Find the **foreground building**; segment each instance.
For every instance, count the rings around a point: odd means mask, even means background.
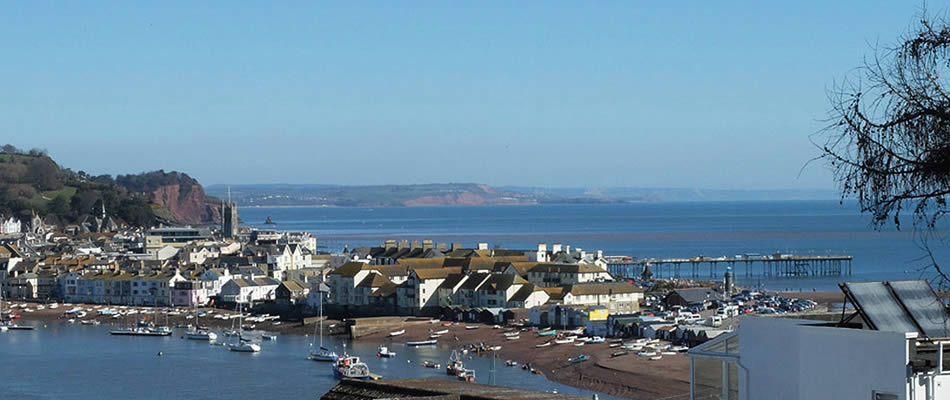
[[[926,281],[842,283],[842,289],[857,311],[840,322],[746,316],[740,317],[739,329],[690,350],[692,399],[833,399],[922,400],[950,399],[950,315]]]

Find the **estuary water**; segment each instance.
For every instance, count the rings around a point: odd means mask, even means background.
[[[377,246],[387,239],[432,239],[438,242],[460,242],[468,248],[482,242],[510,249],[536,249],[538,242],[567,244],[587,250],[603,249],[606,255],[626,255],[643,258],[682,258],[703,255],[714,257],[753,253],[765,255],[777,252],[805,255],[844,254],[854,256],[852,276],[807,278],[748,279],[737,273],[739,283],[777,290],[837,291],[837,282],[844,280],[884,280],[930,278],[932,274],[921,257],[925,255],[912,233],[889,228],[878,231],[872,227],[870,217],[860,213],[856,203],[832,201],[747,201],[743,202],[702,202],[571,205],[356,208],[247,208],[238,210],[242,223],[252,227],[311,232],[318,237],[318,245],[333,251],[360,246]],[[946,243],[931,242],[939,260],[945,258]],[[275,225],[264,225],[268,215]]]
[[[9,331],[0,334],[0,400],[78,399],[316,399],[337,383],[330,370],[330,365],[307,360],[312,337],[281,336],[275,341],[263,341],[261,353],[235,353],[222,346],[182,339],[183,331],[179,329],[170,337],[130,337],[109,335],[110,325],[87,326],[53,322],[46,324],[34,321],[35,331]],[[428,369],[421,366],[422,360],[434,360],[444,365],[452,349],[445,347],[410,348],[402,344],[394,344],[392,349],[398,353],[396,358],[380,359],[375,356],[376,348],[372,343],[354,342],[348,344],[348,353],[362,357],[373,372],[388,378],[410,378],[433,377],[448,379],[443,369]],[[540,375],[533,375],[521,370],[504,366],[504,360],[496,360],[495,384],[499,385],[593,397],[592,393],[553,382]],[[465,361],[467,368],[475,368],[478,382],[490,384],[492,364],[490,356]],[[324,338],[325,345],[342,350],[342,342],[335,338]]]

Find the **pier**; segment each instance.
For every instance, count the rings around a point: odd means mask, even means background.
[[[655,278],[707,278],[717,279],[721,277],[727,267],[731,269],[736,276],[772,278],[793,277],[814,277],[851,275],[853,257],[846,255],[809,255],[775,254],[764,256],[756,254],[746,254],[733,257],[716,257],[700,256],[689,258],[677,258],[661,259],[655,258],[637,259],[626,262],[608,264],[608,271],[616,277],[633,278],[640,276],[648,265]]]

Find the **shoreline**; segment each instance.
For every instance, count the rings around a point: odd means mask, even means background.
[[[510,328],[494,329],[491,325],[472,323],[445,326],[424,321],[406,321],[401,324],[395,324],[381,332],[370,334],[353,340],[379,345],[425,340],[429,339],[430,330],[449,330],[439,340],[439,346],[450,345],[457,349],[480,343],[490,346],[499,345],[503,347],[497,352],[500,371],[529,374],[520,367],[528,362],[551,381],[581,389],[619,397],[637,399],[656,399],[689,395],[689,357],[684,353],[663,356],[660,360],[652,360],[632,353],[617,357],[610,357],[621,348],[610,348],[608,343],[584,345],[578,348],[572,344],[553,345],[542,348],[535,347],[551,339],[530,330],[523,331],[518,340],[508,340],[501,334]],[[152,307],[138,306],[125,308],[143,311],[114,319],[110,316],[95,316],[95,310],[106,308],[118,309],[124,307],[93,304],[62,304],[56,309],[36,310],[29,314],[19,307],[15,308],[23,320],[34,320],[46,323],[59,322],[67,324],[62,314],[78,306],[89,313],[83,320],[93,319],[118,327],[125,327],[143,317],[154,318],[157,314],[159,322],[164,322],[164,314]],[[270,321],[255,324],[254,330],[286,335],[312,336],[316,327],[301,321],[285,322],[275,325]],[[768,292],[775,295],[809,299],[825,306],[843,301],[844,295],[839,292]],[[193,323],[192,309],[181,307],[167,307],[168,311],[182,313],[167,316],[169,326]],[[232,320],[203,317],[198,320],[202,325],[214,329],[227,329],[232,327]],[[346,333],[340,321],[327,319],[324,323],[323,335],[334,336]],[[33,309],[44,304],[25,301],[4,301],[5,306],[24,304]],[[216,314],[235,315],[236,311],[211,308],[199,308],[199,311],[212,311]],[[567,360],[581,354],[589,355],[590,359],[580,363],[572,363]],[[387,333],[405,328],[405,334],[390,338]],[[466,357],[491,357],[488,353],[469,353]],[[519,363],[514,367],[505,366],[505,359]],[[448,360],[432,360],[444,366]],[[476,330],[465,326],[479,326]]]

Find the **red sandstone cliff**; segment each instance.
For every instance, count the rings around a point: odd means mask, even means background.
[[[220,207],[207,201],[203,187],[197,184],[184,187],[186,192],[182,193],[182,186],[175,184],[160,187],[152,192],[152,202],[164,209],[160,216],[171,219],[173,223],[190,224],[214,224],[220,222]]]

